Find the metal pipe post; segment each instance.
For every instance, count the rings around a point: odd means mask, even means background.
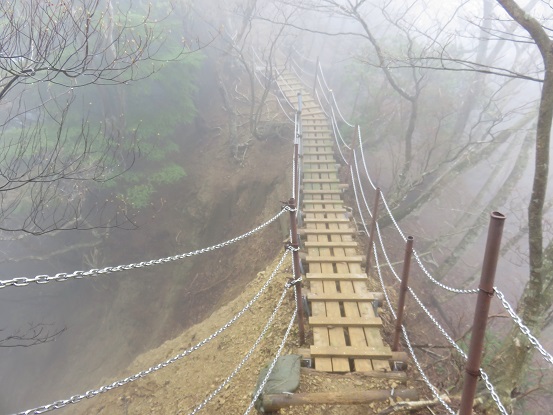
[[[401,283],[398,303],[397,316],[395,326],[395,333],[392,347],[392,351],[398,351],[400,334],[402,330],[403,317],[405,304],[405,299],[408,287],[408,282],[410,270],[411,254],[413,250],[413,242],[414,240],[412,236],[408,236],[407,238],[404,257],[402,277]]]
[[[372,218],[369,236],[368,248],[366,258],[366,273],[369,274],[371,258],[372,256],[372,250],[374,239],[374,235],[376,228],[376,223],[378,212],[378,207],[380,200],[380,195],[381,191],[379,187],[377,187],[372,214]],[[360,185],[361,187],[361,182]]]
[[[472,330],[471,339],[465,373],[464,382],[459,415],[471,415],[478,379],[480,372],[481,359],[484,345],[484,339],[491,299],[494,293],[494,283],[505,217],[504,215],[498,212],[492,212],[489,226],[478,296],[475,311]]]
[[[300,265],[298,232],[296,218],[296,202],[294,198],[290,198],[288,205],[291,209],[290,214],[291,227],[292,239],[291,244],[294,249],[293,253],[294,269],[294,280],[298,280],[300,277]],[[303,319],[304,315],[301,282],[297,282],[295,286],[297,301],[297,306],[298,316],[297,314],[299,333],[299,342],[301,346],[304,342],[304,324]]]

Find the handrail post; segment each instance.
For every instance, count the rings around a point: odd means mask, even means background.
[[[477,382],[480,372],[481,359],[484,345],[484,339],[491,299],[494,293],[494,283],[505,217],[504,215],[498,212],[492,212],[490,216],[490,221],[480,282],[472,329],[471,339],[469,349],[468,358],[465,370],[464,382],[459,415],[471,415],[476,390]]]
[[[403,318],[405,303],[405,299],[408,287],[408,282],[410,270],[411,255],[413,248],[413,242],[414,240],[412,236],[408,236],[406,242],[401,283],[399,296],[394,338],[392,347],[392,351],[398,351],[400,334],[402,330]]]
[[[380,200],[380,195],[381,191],[379,187],[377,187],[376,192],[372,214],[372,218],[370,230],[366,259],[366,272],[368,276],[369,274],[370,266],[372,254],[372,250],[374,239],[374,235],[376,228],[376,224],[378,212],[378,208]],[[360,185],[361,187],[361,182]]]
[[[301,277],[300,272],[299,244],[296,217],[296,202],[294,198],[290,198],[288,205],[291,209],[290,211],[291,231],[291,245],[294,249],[293,253],[294,269],[294,273],[293,277],[296,282]],[[304,344],[304,324],[303,319],[304,315],[301,282],[298,281],[295,284],[297,303],[299,338],[300,345]]]

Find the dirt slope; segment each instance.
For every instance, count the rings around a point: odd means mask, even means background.
[[[64,412],[91,415],[188,414],[225,380],[250,349],[272,312],[290,274],[290,263],[288,259],[267,290],[242,318],[210,343],[188,356],[155,373],[87,401],[73,405]],[[242,414],[247,407],[260,369],[271,360],[280,343],[293,311],[293,294],[290,289],[275,321],[256,351],[228,387],[224,388],[200,413],[211,414]],[[181,353],[210,335],[235,315],[259,290],[273,271],[280,256],[264,271],[259,273],[255,279],[244,287],[242,294],[216,311],[204,321],[190,328],[177,337],[140,356],[122,373],[115,379],[120,379],[155,365]],[[365,390],[370,388],[387,389],[400,386],[394,381],[369,379],[359,375],[347,375],[343,376],[327,374],[316,375],[303,372],[300,391],[318,391]],[[351,407],[330,406],[326,405],[298,407],[280,412],[284,414],[369,414],[388,406],[388,401],[380,404],[374,404]],[[295,325],[283,353],[293,353],[298,348]]]

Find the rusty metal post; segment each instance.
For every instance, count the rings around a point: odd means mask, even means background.
[[[296,202],[294,198],[290,198],[288,205],[292,210],[290,212],[291,229],[292,237],[291,245],[295,250],[293,251],[294,271],[294,280],[298,280],[300,277],[300,265],[298,232],[296,218]],[[297,308],[298,316],[297,314],[299,333],[299,342],[301,346],[304,342],[304,324],[303,319],[304,315],[303,308],[303,304],[301,282],[297,282],[295,286],[297,302]]]
[[[472,330],[471,339],[465,373],[464,382],[459,415],[471,415],[478,379],[480,372],[481,359],[484,345],[484,339],[491,299],[494,293],[494,283],[505,217],[504,215],[498,212],[492,212],[490,216],[490,220],[478,295],[475,311]]]
[[[402,330],[403,317],[405,304],[405,299],[408,287],[408,282],[410,270],[411,255],[413,248],[413,242],[414,240],[412,236],[408,236],[406,242],[403,266],[402,278],[401,283],[398,303],[397,316],[395,326],[395,333],[392,347],[392,351],[398,351],[400,334]]]
[[[372,214],[373,214],[371,224],[366,259],[366,273],[369,274],[371,260],[372,254],[372,248],[374,240],[374,235],[376,228],[376,222],[378,214],[378,207],[380,200],[380,195],[381,191],[379,187],[377,187]],[[361,187],[361,182],[360,185]]]

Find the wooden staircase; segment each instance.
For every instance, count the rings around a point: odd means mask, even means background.
[[[382,322],[375,314],[373,303],[382,299],[382,294],[370,292],[367,286],[367,275],[362,268],[363,258],[360,254],[355,238],[357,231],[348,216],[344,204],[336,159],[334,155],[334,142],[331,125],[318,105],[292,74],[283,73],[279,80],[280,87],[292,104],[297,105],[297,93],[302,92],[302,131],[303,143],[301,188],[302,192],[302,209],[305,228],[300,231],[305,237],[302,247],[307,255],[305,262],[308,269],[306,276],[309,292],[307,296],[311,311],[309,326],[313,333],[313,343],[310,347],[310,354],[316,370],[328,372],[357,372],[390,371],[391,349],[383,342],[380,332]]]

